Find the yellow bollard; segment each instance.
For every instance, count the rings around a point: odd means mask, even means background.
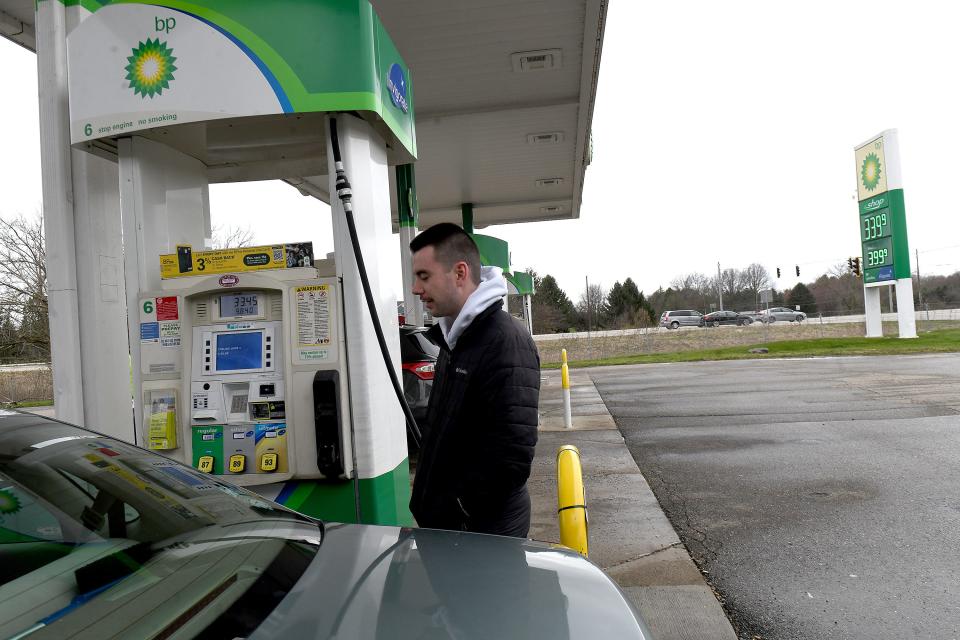
[[[563,445],[557,452],[558,517],[561,543],[587,557],[588,553],[588,518],[579,449],[572,445]]]

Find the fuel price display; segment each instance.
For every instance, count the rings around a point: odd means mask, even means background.
[[[220,296],[220,309],[221,317],[241,317],[256,316],[259,314],[258,307],[258,296],[255,294],[233,294]]]
[[[861,219],[861,242],[867,242],[878,238],[889,237],[891,234],[891,227],[887,211],[885,210],[879,212],[865,215]]]

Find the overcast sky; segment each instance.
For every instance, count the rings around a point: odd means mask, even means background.
[[[951,194],[955,182],[953,150],[960,148],[956,72],[960,43],[955,34],[960,8],[946,3],[918,2],[643,2],[615,0],[609,10],[593,126],[594,162],[587,170],[580,220],[490,227],[481,232],[508,240],[515,269],[531,268],[554,275],[574,302],[583,290],[585,276],[605,287],[630,276],[648,293],[687,272],[715,273],[717,266],[741,268],[754,261],[783,272],[777,288],[793,287],[795,264],[806,283],[860,251],[853,147],[885,129],[899,128],[912,270],[917,249],[923,275],[960,271],[960,223]],[[0,150],[0,215],[39,210],[41,193],[34,55],[0,38],[0,69],[4,88],[0,105],[5,143]],[[213,223],[250,226],[258,243],[312,240],[319,256],[333,249],[329,208],[277,182],[211,187]]]

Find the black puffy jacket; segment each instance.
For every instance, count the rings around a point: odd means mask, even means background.
[[[530,334],[521,323],[502,310],[502,302],[498,301],[479,314],[460,336],[454,349],[449,350],[438,325],[431,328],[429,335],[440,347],[410,504],[411,511],[421,527],[469,531],[526,537],[530,522],[530,499],[526,488],[537,440],[540,364],[539,355]]]

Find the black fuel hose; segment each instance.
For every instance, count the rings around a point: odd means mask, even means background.
[[[420,429],[407,402],[395,370],[392,363],[372,294],[359,242],[352,210],[352,191],[343,167],[338,139],[336,119],[333,115],[330,119],[330,133],[336,172],[336,187],[337,195],[343,206],[354,255],[367,305],[386,368],[406,419],[407,428],[419,449],[422,438]]]

